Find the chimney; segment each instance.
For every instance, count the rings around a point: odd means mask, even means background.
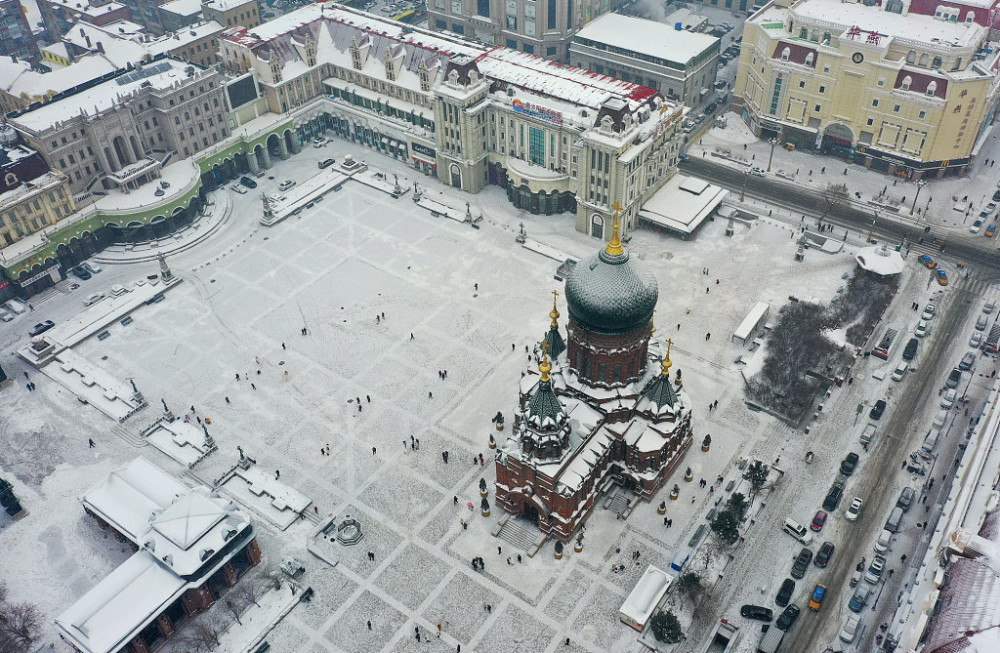
[[[90,48],[91,50],[91,39],[88,34],[88,36],[85,36],[85,39],[88,51]]]
[[[97,49],[101,54],[105,54],[105,51],[102,42],[97,42],[96,45]]]

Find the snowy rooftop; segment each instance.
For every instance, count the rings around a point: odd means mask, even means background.
[[[160,5],[160,10],[170,12],[182,16],[192,16],[198,14],[201,10],[201,4],[200,0],[172,0]]]
[[[49,4],[63,7],[75,14],[80,14],[94,16],[100,16],[114,11],[123,8],[123,4],[116,2],[111,2],[102,5],[98,5],[87,2],[81,2],[78,0],[48,0]]]
[[[112,473],[96,487],[86,493],[82,500],[84,506],[96,514],[134,542],[138,543],[139,535],[155,511],[165,509],[179,495],[187,491],[187,487],[161,468],[140,457]]]
[[[72,643],[86,653],[108,653],[119,650],[137,629],[136,622],[149,621],[178,597],[186,587],[185,581],[159,565],[153,556],[140,550],[95,586],[56,619],[56,625]]]
[[[11,119],[12,123],[18,127],[38,132],[54,127],[61,122],[79,115],[93,115],[113,108],[120,98],[128,95],[141,87],[151,86],[156,89],[167,89],[186,78],[184,71],[189,64],[174,59],[164,59],[147,67],[146,72],[155,69],[159,71],[147,76],[133,74],[131,79],[124,75],[97,85],[73,95],[42,106]],[[71,70],[71,66],[62,70]]]
[[[82,21],[74,25],[62,39],[84,50],[96,51],[98,42],[104,48],[105,56],[118,66],[123,68],[130,63],[139,63],[146,55],[153,56],[167,53],[210,35],[221,33],[224,29],[217,21],[204,21],[184,27],[176,32],[154,37],[149,37],[142,26],[129,21],[119,21],[103,26],[98,26]]]
[[[256,0],[205,0],[204,5],[209,8],[221,11],[225,11],[251,3],[256,3]]]
[[[874,31],[886,36],[923,43],[964,47],[974,46],[986,37],[987,28],[974,23],[943,21],[930,16],[914,14],[903,15],[885,11],[877,6],[867,6],[861,3],[845,3],[838,0],[805,0],[787,11],[797,17],[799,23],[807,24],[813,21],[820,21],[835,25],[845,30],[856,25],[865,33]],[[758,15],[754,20],[760,22],[766,19]]]
[[[727,190],[699,179],[680,174],[676,174],[644,203],[639,212],[640,218],[682,233],[693,233],[702,223],[729,194]]]
[[[719,42],[718,38],[706,34],[674,29],[672,26],[655,21],[626,16],[613,13],[608,13],[586,24],[577,34],[576,38],[583,38],[642,54],[684,64]]]
[[[63,92],[85,82],[116,70],[119,66],[104,55],[96,54],[83,57],[68,66],[56,69],[49,73],[39,73],[28,70],[14,76],[4,86],[9,93],[16,96],[26,95],[30,99],[37,98],[46,94]]]
[[[497,47],[480,56],[477,62],[482,73],[490,78],[504,81],[516,86],[577,104],[597,109],[603,102],[611,97],[622,97],[632,104],[632,108],[658,93],[653,89],[575,67],[557,63],[515,50]]]

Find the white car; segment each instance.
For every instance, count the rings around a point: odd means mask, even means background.
[[[97,274],[102,272],[102,268],[97,264],[90,261],[83,263],[83,268],[84,267],[93,274]]]
[[[927,304],[923,312],[922,311],[921,319],[927,321],[931,320],[933,317],[935,312],[935,308],[933,304]]]
[[[0,320],[7,322],[11,321],[15,318],[11,313],[5,310],[0,309]]]
[[[327,140],[323,137],[317,137],[314,142],[313,144],[314,148],[319,148],[324,146],[327,144]]]
[[[839,632],[839,639],[844,642],[849,644],[853,642],[857,635],[860,628],[860,617],[856,615],[850,615]]]
[[[240,184],[235,184],[230,187],[232,191],[233,191],[239,194],[245,194],[248,192],[246,188]]]
[[[284,191],[296,185],[296,182],[293,180],[285,180],[279,184],[279,190]]]
[[[938,428],[942,428],[947,418],[948,410],[944,409],[939,411],[935,416],[933,422],[933,427]]]
[[[982,227],[983,221],[979,219],[976,219],[970,228],[969,231],[974,234],[978,234]]]
[[[100,301],[105,298],[105,294],[102,292],[97,292],[89,295],[83,300],[84,306],[90,306]]]
[[[857,520],[860,514],[863,504],[862,498],[855,497],[845,513],[845,517],[847,520],[852,522]]]
[[[754,166],[750,171],[750,174],[755,176],[764,177],[765,177],[765,172],[762,168]]]
[[[973,348],[977,348],[981,345],[983,337],[981,332],[975,330],[969,340],[969,346]]]
[[[950,409],[954,405],[957,394],[956,390],[953,388],[947,391],[942,398],[940,404],[941,408],[946,409]]]

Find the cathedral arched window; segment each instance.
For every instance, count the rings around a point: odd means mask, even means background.
[[[606,374],[607,376],[606,368],[606,364],[601,362],[598,366],[597,377],[597,381],[605,383],[607,382]]]
[[[628,378],[631,379],[635,377],[636,362],[634,358],[629,361],[628,366]]]
[[[622,368],[621,364],[616,364],[613,369],[613,383],[617,383],[621,382],[621,376]]]

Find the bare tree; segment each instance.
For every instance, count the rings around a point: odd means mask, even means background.
[[[221,633],[216,623],[206,615],[205,618],[199,620],[188,629],[187,635],[183,641],[183,645],[187,646],[195,653],[211,653],[220,643],[219,637]]]
[[[25,653],[30,649],[40,635],[40,612],[35,604],[27,603],[10,603],[6,601],[6,588],[0,585],[0,653]]]
[[[245,605],[240,596],[235,592],[231,592],[224,602],[225,609],[236,621],[239,625],[243,625],[240,619],[240,615],[244,612]]]
[[[251,603],[260,608],[259,600],[266,592],[267,588],[271,586],[272,581],[267,580],[261,576],[245,577],[238,589],[239,597],[247,604]]]
[[[836,184],[830,183],[822,190],[822,197],[824,210],[820,217],[820,221],[836,209],[845,204],[849,201],[849,193],[846,184]]]
[[[284,575],[279,568],[270,563],[268,563],[259,573],[259,578],[264,581],[272,583],[275,590],[280,589],[284,580]]]

